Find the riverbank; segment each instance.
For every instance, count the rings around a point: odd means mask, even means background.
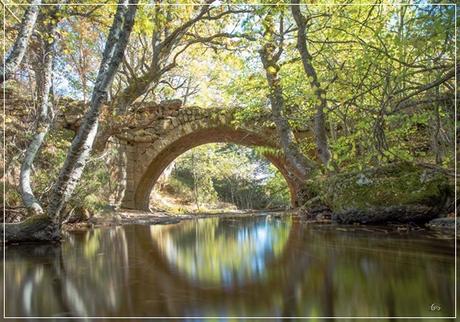
[[[217,213],[202,213],[174,214],[158,211],[150,212],[135,210],[121,209],[109,215],[99,215],[91,218],[87,221],[64,225],[64,231],[80,231],[94,228],[130,225],[134,224],[141,225],[168,225],[195,219],[216,218],[231,218],[240,219],[249,217],[270,216],[270,218],[279,219],[286,216],[291,216],[296,220],[305,224],[314,225],[329,226],[338,230],[372,230],[403,233],[413,231],[424,231],[436,233],[447,237],[451,237],[455,235],[455,217],[449,218],[438,218],[426,224],[404,223],[391,223],[384,225],[363,225],[358,223],[350,224],[341,224],[333,221],[330,214],[323,209],[318,211],[313,217],[311,213],[306,215],[303,209],[295,209],[286,211],[274,210],[232,211]],[[460,232],[460,229],[457,230],[457,236]],[[460,223],[456,223],[458,228]]]
[[[64,230],[70,231],[77,230],[84,230],[89,228],[111,226],[134,224],[149,225],[160,225],[175,224],[185,220],[201,219],[206,218],[240,218],[271,215],[276,217],[294,214],[295,211],[289,212],[277,210],[239,210],[216,213],[194,213],[174,214],[165,212],[157,211],[150,212],[137,210],[125,209],[121,209],[109,214],[101,214],[90,218],[86,221],[64,225]]]

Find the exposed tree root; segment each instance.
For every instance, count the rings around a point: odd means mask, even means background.
[[[60,227],[55,223],[47,215],[39,215],[37,216],[33,216],[19,223],[11,223],[5,224],[5,233],[3,230],[3,224],[1,229],[2,239],[4,233],[6,243],[31,242],[36,242],[57,241],[61,239]]]

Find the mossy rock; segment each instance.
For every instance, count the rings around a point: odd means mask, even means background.
[[[416,222],[429,220],[438,215],[453,197],[454,188],[453,184],[446,174],[438,170],[424,168],[407,163],[396,163],[380,167],[336,175],[325,179],[321,182],[322,198],[323,202],[329,206],[335,214],[334,218],[344,223],[361,222],[359,218],[363,217],[363,223],[396,221],[403,222],[411,221],[412,216]],[[356,217],[352,220],[347,220],[347,216]],[[398,219],[398,212],[402,215]]]
[[[433,207],[443,206],[448,195],[453,195],[453,187],[449,182],[448,177],[440,171],[418,167],[407,163],[397,163],[378,168],[372,168],[357,172],[341,174],[326,179],[323,185],[326,188],[324,197],[327,204],[329,204],[334,211],[344,211],[352,209],[360,209],[364,210],[370,207],[383,207],[407,205],[421,205]]]
[[[335,212],[332,215],[332,221],[343,224],[352,224],[356,223],[365,224],[381,224],[396,223],[394,224],[409,223],[422,224],[427,222],[438,216],[438,211],[434,208],[421,205],[401,205],[403,206],[374,207],[370,207],[366,209],[350,209],[345,211]]]

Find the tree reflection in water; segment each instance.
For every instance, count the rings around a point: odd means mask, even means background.
[[[448,316],[453,314],[454,288],[454,241],[436,238],[428,233],[389,234],[374,230],[368,231],[358,228],[341,232],[332,226],[309,226],[288,218],[268,220],[264,217],[240,219],[207,219],[182,222],[176,225],[158,226],[129,226],[98,229],[80,233],[71,233],[62,245],[20,246],[8,246],[6,250],[6,316],[311,316]],[[432,303],[442,306],[440,311],[430,311]]]
[[[116,311],[120,303],[119,294],[124,291],[123,284],[126,284],[127,270],[127,243],[125,233],[120,227],[110,229],[98,229],[82,233],[71,233],[63,244],[27,245],[10,246],[6,250],[6,276],[15,282],[9,280],[6,284],[6,296],[8,304],[6,308],[7,315],[41,316],[86,316],[95,314],[100,308],[104,311]],[[117,256],[107,255],[107,252],[114,252]]]
[[[171,265],[181,273],[186,274],[189,279],[214,286],[219,285],[225,287],[231,286],[236,284],[241,285],[249,281],[266,277],[268,264],[280,256],[288,239],[291,226],[291,219],[270,221],[271,217],[259,217],[248,223],[242,224],[239,219],[223,219],[213,218],[205,220],[198,225],[193,221],[185,222],[181,225],[161,226],[151,226],[150,231],[154,242]]]

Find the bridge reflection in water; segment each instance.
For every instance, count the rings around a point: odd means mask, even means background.
[[[259,217],[244,225],[240,225],[240,219],[229,218],[225,219],[212,218],[204,221],[199,225],[194,222],[185,222],[181,225],[159,226],[150,226],[151,234],[153,242],[160,252],[158,259],[165,258],[172,270],[176,271],[184,281],[190,281],[196,285],[220,286],[228,289],[265,278],[270,265],[280,257],[288,239],[292,221],[288,220],[269,222],[270,217]]]
[[[130,226],[106,228],[71,234],[62,245],[10,246],[6,249],[6,316],[390,316],[446,316],[453,314],[454,288],[454,272],[453,241],[415,233],[403,235],[361,230],[343,231],[330,226],[309,226],[287,217],[280,219],[262,216],[241,219],[223,218],[193,220],[165,226]],[[429,311],[432,302],[442,307],[440,311]]]

